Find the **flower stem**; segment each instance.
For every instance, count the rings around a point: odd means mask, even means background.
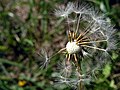
[[[83,90],[83,85],[81,80],[81,76],[80,77],[79,76],[80,82],[78,84],[78,90]],[[78,73],[81,75],[81,69],[80,65],[78,63],[79,70],[78,68]]]
[[[76,54],[74,54],[74,58],[76,62],[77,69],[76,69],[79,75],[79,78],[80,82],[78,84],[78,90],[84,90],[82,81],[80,80],[82,79],[81,76],[82,74],[81,73],[82,69],[81,71],[81,66],[78,62]]]

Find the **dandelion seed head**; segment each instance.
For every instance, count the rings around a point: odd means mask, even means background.
[[[89,82],[95,75],[91,75],[93,74],[92,70],[100,68],[110,61],[111,56],[110,56],[108,52],[113,49],[117,49],[116,48],[115,31],[114,26],[111,25],[106,19],[105,15],[97,9],[94,7],[93,7],[87,3],[80,3],[80,5],[77,1],[77,3],[68,3],[68,4],[63,10],[62,8],[57,11],[56,13],[59,14],[58,16],[68,17],[64,20],[66,20],[68,28],[67,30],[68,34],[67,35],[68,41],[65,47],[66,57],[65,61],[66,65],[68,61],[70,63],[73,63],[66,66],[65,64],[64,69],[62,68],[60,80],[62,81],[60,82],[66,83],[70,85],[76,85],[81,82]],[[57,13],[59,12],[62,13],[62,14]],[[64,74],[63,76],[63,72],[65,72]]]

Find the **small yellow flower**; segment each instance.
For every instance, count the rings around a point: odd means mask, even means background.
[[[18,80],[18,85],[21,87],[25,86],[27,83],[25,80],[20,80],[19,82]]]

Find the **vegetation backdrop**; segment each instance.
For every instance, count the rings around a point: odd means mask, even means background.
[[[57,87],[57,83],[54,77],[55,74],[54,70],[56,70],[56,63],[58,60],[64,58],[59,55],[56,55],[47,67],[47,69],[41,69],[41,65],[43,64],[41,60],[44,59],[43,55],[39,54],[41,53],[41,49],[43,49],[48,53],[48,57],[52,55],[63,47],[64,47],[67,41],[66,40],[65,31],[65,27],[64,23],[61,23],[61,19],[56,18],[54,14],[54,11],[57,6],[67,4],[68,2],[73,0],[0,0],[0,90],[73,90],[73,88],[64,84]],[[120,47],[119,49],[120,44],[119,39],[117,44],[118,48],[109,53],[112,57],[112,63],[110,64],[106,64],[103,70],[100,71],[101,75],[97,76],[97,80],[95,82],[91,82],[91,84],[86,85],[87,90],[119,90],[120,88]],[[116,29],[117,29],[117,35],[119,38],[120,34],[120,5],[119,0],[114,0],[114,2],[111,0],[87,0],[92,3],[97,7],[100,8],[102,12],[106,14],[108,18],[110,18],[112,24],[114,24]]]

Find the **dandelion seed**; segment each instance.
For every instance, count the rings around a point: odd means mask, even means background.
[[[60,75],[64,76],[65,77],[69,77],[70,76],[72,71],[72,67],[71,63],[68,62],[67,64],[64,60],[63,62],[59,62],[58,64],[58,68]]]
[[[60,8],[55,10],[55,15],[59,17],[67,17],[73,10],[73,3],[69,2],[66,7],[58,7]]]
[[[50,62],[50,60],[47,53],[43,48],[42,50],[41,48],[40,53],[38,53],[39,56],[40,68],[46,68]]]
[[[88,14],[90,9],[91,9],[91,6],[85,2],[81,2],[79,5],[76,1],[76,3],[74,3],[73,12],[74,12],[78,14]]]
[[[93,12],[91,15],[93,20],[98,24],[99,24],[99,26],[103,27],[104,24],[105,26],[107,22],[108,23],[105,18],[105,15],[97,15],[95,11],[93,15]]]

